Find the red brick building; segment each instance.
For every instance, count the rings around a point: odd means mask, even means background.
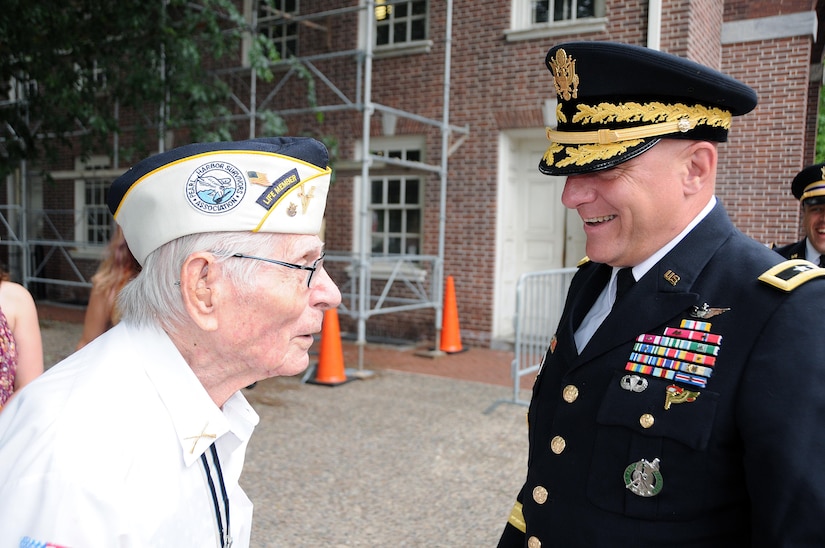
[[[444,0],[382,1],[368,4],[341,0],[294,0],[281,3],[291,17],[260,17],[258,31],[270,33],[285,53],[294,53],[316,76],[321,124],[306,109],[302,85],[286,66],[276,67],[276,81],[249,89],[249,73],[239,58],[237,67],[224,67],[238,98],[238,138],[249,138],[255,111],[274,110],[284,115],[290,132],[335,138],[335,178],[328,203],[325,234],[331,271],[345,293],[341,330],[352,333],[365,329],[367,336],[433,341],[439,315],[441,274],[454,277],[462,338],[467,345],[499,346],[511,337],[515,283],[522,272],[573,266],[583,254],[582,232],[576,212],[567,212],[559,201],[564,179],[540,175],[536,166],[546,147],[544,127],[553,124],[553,86],[543,58],[552,44],[570,40],[610,40],[638,44],[685,56],[719,69],[754,87],[760,98],[755,112],[734,120],[728,143],[720,146],[718,196],[739,228],[762,243],[787,243],[799,238],[799,210],[789,191],[790,179],[814,158],[818,94],[823,81],[816,1],[689,0],[493,0],[485,2],[448,2]],[[40,298],[82,300],[100,242],[81,243],[92,232],[87,221],[105,223],[104,217],[88,217],[78,225],[78,211],[89,211],[105,192],[105,181],[126,168],[105,152],[99,157],[98,184],[69,159],[56,172],[57,185],[48,188],[31,180],[26,203],[31,210],[73,211],[58,229],[71,244],[59,246],[60,266],[39,261],[56,247],[41,243],[30,247],[37,256],[28,278]],[[49,241],[52,222],[30,214],[29,233]],[[13,204],[21,187],[10,183],[7,195]],[[68,279],[69,285],[54,285],[44,278]],[[73,260],[80,275],[67,265]]]

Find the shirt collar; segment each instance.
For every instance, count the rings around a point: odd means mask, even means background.
[[[688,235],[713,209],[717,202],[716,196],[712,196],[708,203],[691,222],[687,225],[683,231],[643,262],[633,267],[632,272],[635,280],[639,280],[672,249]],[[618,269],[614,266],[611,280],[614,278]]]
[[[239,391],[233,394],[221,409],[216,405],[166,333],[158,327],[133,328],[133,337],[138,341],[143,352],[143,366],[147,375],[156,388],[158,395],[167,409],[180,443],[184,461],[189,465],[194,462],[220,437],[231,431],[240,441],[248,441],[254,427],[259,421],[259,417]]]

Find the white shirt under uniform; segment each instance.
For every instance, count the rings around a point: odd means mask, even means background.
[[[201,457],[205,452],[214,478],[216,470],[209,447],[215,442],[229,502],[232,547],[249,547],[253,506],[238,483],[248,442],[259,417],[239,391],[221,409],[216,406],[165,333],[155,328],[134,328],[120,324],[22,389],[0,414],[0,546],[139,547],[220,547],[215,501],[226,529],[223,499],[218,479],[214,479],[215,497],[209,487]]]

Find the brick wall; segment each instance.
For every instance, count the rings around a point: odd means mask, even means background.
[[[798,239],[798,202],[790,195],[790,182],[809,159],[806,155],[806,130],[809,87],[810,39],[797,37],[763,42],[751,42],[726,46],[723,58],[723,70],[753,87],[759,96],[759,104],[753,113],[734,120],[728,143],[720,147],[718,194],[741,230],[763,243],[788,243]]]
[[[606,0],[607,29],[603,32],[508,42],[504,33],[509,28],[510,0],[455,3],[453,12],[450,124],[469,127],[470,133],[449,159],[444,273],[454,277],[463,340],[470,345],[490,344],[495,277],[498,156],[498,138],[503,130],[542,127],[542,103],[554,95],[544,56],[553,44],[569,40],[611,40],[646,45],[648,0]],[[789,194],[790,179],[812,158],[814,117],[805,112],[818,87],[807,83],[812,52],[810,36],[722,45],[719,38],[723,23],[814,9],[810,1],[784,0],[780,3],[743,0],[662,0],[661,49],[717,67],[756,88],[761,102],[754,113],[734,120],[729,142],[720,146],[718,194],[738,227],[763,242],[790,242],[798,237],[798,206]],[[445,0],[430,0],[429,36],[433,43],[430,53],[373,59],[372,101],[432,119],[441,120],[445,45]],[[327,111],[322,125],[309,115],[287,117],[289,134],[330,135],[336,138],[339,160],[351,160],[362,133],[362,114],[354,110]],[[353,181],[360,171],[336,171],[327,209],[325,238],[330,251],[350,251],[353,243]],[[301,28],[299,55],[357,49],[357,13],[332,15],[322,21],[328,31]],[[367,332],[418,339],[432,336],[433,310],[378,317],[368,320]],[[258,83],[258,107],[279,110],[302,105],[306,89],[297,77],[282,83],[287,69],[278,69],[273,84]],[[315,61],[318,69],[353,101],[358,73],[354,55]],[[440,189],[438,175],[426,175],[425,236],[422,253],[437,255]],[[396,135],[426,135],[426,163],[440,164],[440,130],[416,121],[399,119]],[[303,14],[353,5],[350,1],[307,0],[301,4]],[[49,194],[47,207],[73,207],[66,189]],[[342,104],[336,93],[318,81],[318,104]],[[249,83],[240,78],[232,84],[242,97]],[[373,117],[371,135],[381,135],[380,116]],[[352,320],[342,316],[342,329],[352,329]],[[282,88],[275,98],[269,95],[276,84]],[[244,137],[244,127],[239,123],[238,137]]]

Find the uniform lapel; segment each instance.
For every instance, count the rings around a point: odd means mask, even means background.
[[[574,337],[575,330],[580,324],[609,280],[611,269],[608,265],[592,263],[582,267],[571,284],[563,314],[560,320],[556,336],[558,345],[555,351],[564,363],[571,363],[578,358],[578,352],[576,348]]]

